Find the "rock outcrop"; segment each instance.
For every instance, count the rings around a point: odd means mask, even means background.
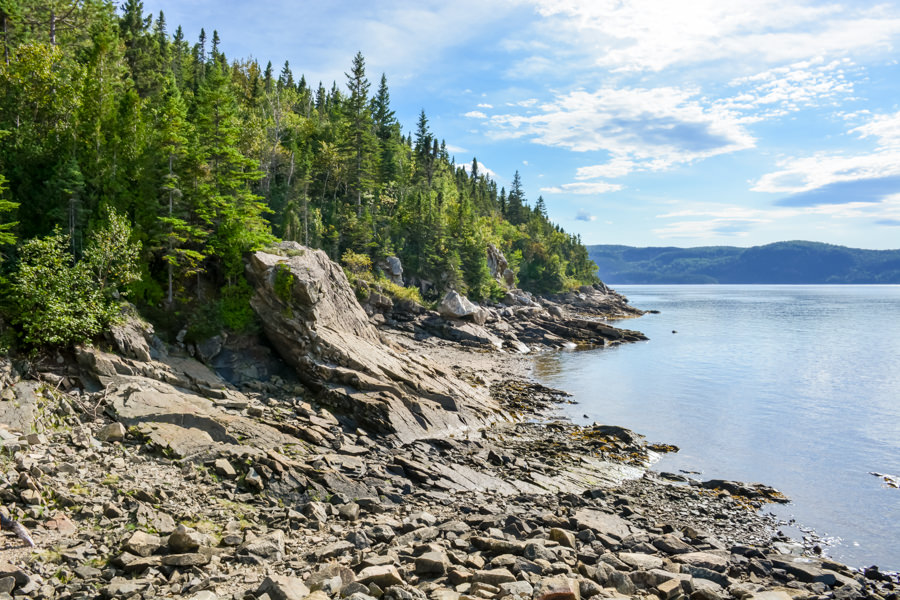
[[[427,361],[385,343],[358,302],[344,272],[321,251],[305,248],[293,242],[283,242],[275,249],[283,255],[259,251],[251,255],[247,269],[256,291],[250,303],[261,320],[268,338],[286,362],[295,368],[302,382],[335,409],[356,419],[360,425],[396,435],[402,441],[407,442],[421,437],[461,432],[489,421],[498,410],[485,390],[474,387]]]
[[[508,261],[500,250],[493,244],[488,244],[487,251],[487,263],[492,277],[507,288],[511,288],[515,282],[515,273],[509,268]]]

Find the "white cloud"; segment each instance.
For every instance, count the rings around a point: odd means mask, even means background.
[[[585,210],[579,210],[575,216],[575,220],[580,221],[588,222],[592,222],[596,220],[596,216],[589,213]]]
[[[587,195],[600,194],[618,191],[624,188],[619,184],[613,184],[605,182],[577,182],[573,183],[567,183],[560,186],[548,187],[539,188],[541,192],[563,194],[567,193],[572,194]]]
[[[539,13],[547,19],[545,27],[554,31],[557,41],[590,48],[596,65],[619,71],[661,71],[670,67],[724,61],[732,65],[774,64],[807,59],[813,56],[844,56],[851,52],[870,51],[890,51],[894,40],[900,32],[900,16],[896,7],[887,4],[818,2],[803,0],[694,0],[674,3],[670,0],[632,0],[625,2],[614,0],[532,0]]]
[[[900,111],[892,114],[882,114],[871,116],[868,122],[849,130],[863,139],[873,137],[877,139],[877,147],[870,152],[857,154],[826,152],[820,152],[805,156],[784,158],[777,163],[778,169],[762,176],[754,183],[751,189],[758,192],[794,194],[818,189],[831,184],[880,179],[887,177],[900,176]]]
[[[492,109],[493,107],[493,105],[486,103],[479,103],[477,106],[477,107],[487,109]]]
[[[484,112],[478,111],[470,111],[462,115],[468,118],[488,119],[488,116]]]
[[[846,78],[847,69],[853,68],[853,62],[846,58],[826,62],[820,57],[771,69],[753,75],[732,80],[730,86],[742,89],[735,96],[717,101],[718,105],[730,110],[749,111],[748,122],[786,115],[804,108],[833,104],[849,99],[854,90],[854,83]]]
[[[855,219],[871,223],[877,221],[900,221],[900,193],[885,197],[878,202],[859,202],[799,207],[776,207],[760,209],[736,205],[718,204],[680,210],[658,215],[657,218],[672,221],[651,231],[663,238],[711,239],[726,237],[746,237],[757,227],[775,224],[786,225],[793,219],[803,223],[806,228],[814,218],[821,225],[835,224],[846,225],[848,220]]]
[[[455,154],[461,154],[468,153],[468,150],[462,147],[450,144],[447,144],[446,147],[449,152]]]
[[[669,87],[661,87],[653,89],[631,88],[605,88],[592,93],[581,90],[559,96],[553,101],[541,106],[538,114],[509,113],[491,116],[490,123],[493,129],[489,134],[496,138],[525,138],[542,145],[560,147],[579,152],[607,151],[611,158],[607,163],[578,168],[575,179],[581,182],[592,179],[621,177],[635,171],[661,171],[673,166],[753,147],[755,140],[747,131],[735,111],[704,102],[695,91]],[[597,193],[589,183],[569,183],[560,187],[548,189],[579,193]],[[597,188],[610,185],[600,182]]]

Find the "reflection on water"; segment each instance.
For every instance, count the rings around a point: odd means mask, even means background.
[[[884,488],[870,471],[900,475],[900,371],[897,361],[900,349],[900,286],[621,286],[635,306],[662,311],[629,321],[627,327],[645,332],[651,341],[587,351],[544,354],[536,359],[535,374],[543,383],[571,392],[578,404],[567,409],[574,421],[623,425],[646,435],[648,440],[677,444],[682,452],[665,457],[658,465],[659,470],[702,470],[704,478],[720,477],[764,482],[782,489],[795,503],[777,511],[844,541],[829,553],[853,565],[877,564],[883,568],[900,568],[900,490]]]

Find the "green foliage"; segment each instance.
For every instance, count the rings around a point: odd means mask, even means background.
[[[67,345],[87,340],[99,333],[119,315],[118,299],[126,293],[125,288],[139,278],[137,259],[139,246],[130,241],[131,230],[124,218],[110,209],[107,214],[108,222],[91,236],[82,260],[76,264],[70,251],[71,239],[57,230],[50,236],[30,240],[22,246],[19,267],[11,287],[12,321],[20,329],[22,341],[29,345]]]
[[[373,267],[394,254],[402,260],[407,280],[432,300],[452,286],[476,299],[496,299],[504,293],[486,269],[486,243],[496,243],[519,275],[519,285],[533,291],[556,291],[597,280],[581,241],[552,224],[543,198],[530,208],[518,172],[507,196],[473,159],[468,171],[458,166],[422,110],[412,136],[405,136],[392,108],[386,74],[372,87],[361,52],[352,57],[344,86],[312,88],[286,64],[280,73],[251,59],[230,61],[223,55],[217,33],[189,43],[180,27],[169,37],[164,20],[143,14],[143,2],[128,0],[117,9],[111,2],[53,2],[5,3],[4,60],[0,60],[0,132],[0,205],[0,244],[9,256],[19,256],[24,275],[62,268],[85,298],[62,300],[72,290],[53,289],[54,272],[39,289],[36,279],[15,289],[17,301],[47,312],[51,297],[72,306],[55,308],[42,333],[35,318],[28,334],[31,344],[88,337],[102,325],[101,310],[141,275],[134,297],[177,331],[188,320],[240,329],[253,326],[243,268],[244,255],[280,237],[325,250],[332,259],[344,258],[350,279],[374,283]],[[398,298],[418,294],[380,282],[381,288]],[[65,7],[67,22],[51,32],[49,22]],[[90,231],[105,231],[107,237],[91,242]],[[134,227],[133,237],[120,236],[123,226]]]
[[[292,295],[292,289],[295,281],[295,277],[288,266],[283,264],[279,264],[275,266],[274,273],[273,286],[276,297],[286,304],[290,302]]]

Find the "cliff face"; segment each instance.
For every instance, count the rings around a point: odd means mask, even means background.
[[[250,303],[261,320],[267,336],[285,361],[294,367],[305,385],[322,395],[323,400],[339,410],[356,418],[360,425],[385,433],[392,433],[405,442],[420,438],[463,431],[483,424],[499,410],[485,389],[474,387],[428,361],[385,343],[358,302],[344,272],[321,251],[305,248],[293,242],[284,242],[277,247],[280,254],[257,252],[250,257],[247,269],[256,291]]]

